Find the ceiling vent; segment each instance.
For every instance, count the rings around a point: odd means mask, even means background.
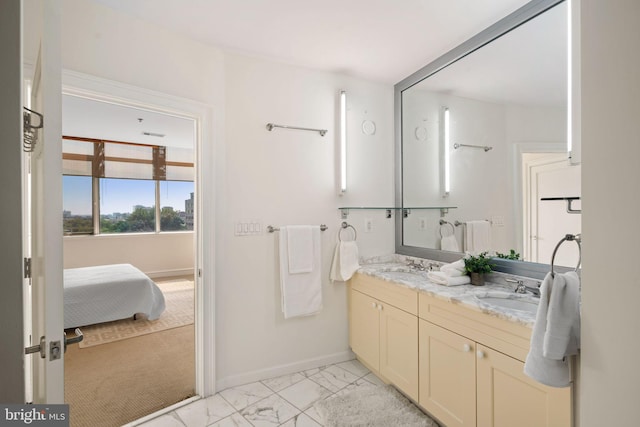
[[[145,132],[147,131],[141,133],[144,135],[149,136],[162,138],[165,137],[165,134],[158,133],[152,132]]]

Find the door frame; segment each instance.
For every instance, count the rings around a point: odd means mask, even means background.
[[[523,190],[524,195],[523,216],[525,220],[524,235],[524,256],[526,260],[533,262],[541,262],[538,258],[538,247],[537,238],[533,240],[533,236],[538,236],[538,206],[539,202],[537,198],[538,190],[537,175],[544,168],[555,169],[557,165],[561,164],[565,161],[567,166],[570,166],[569,160],[561,153],[549,152],[547,156],[529,161],[523,161],[523,172],[525,175],[523,178],[526,186]]]
[[[524,248],[526,241],[525,237],[527,220],[526,216],[528,199],[525,194],[528,183],[526,182],[523,167],[523,154],[528,153],[542,153],[546,152],[553,153],[566,153],[568,157],[566,142],[544,142],[541,141],[537,142],[516,142],[512,144],[511,153],[512,173],[512,181],[513,201],[512,212],[515,219],[516,241],[516,247]],[[523,257],[527,256],[523,253]]]
[[[62,94],[76,96],[169,114],[195,120],[196,126],[195,158],[196,162],[195,208],[196,214],[195,264],[194,268],[196,300],[195,307],[195,392],[204,398],[215,393],[215,250],[214,242],[215,222],[215,150],[213,126],[215,111],[212,106],[196,101],[162,93],[73,71],[62,69]]]

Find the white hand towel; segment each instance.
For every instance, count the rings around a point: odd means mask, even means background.
[[[547,319],[547,326],[544,337],[543,350],[543,356],[548,359],[561,360],[568,356],[577,354],[580,344],[580,326],[579,297],[580,279],[574,271],[563,274],[556,274],[550,298]]]
[[[462,285],[470,283],[470,277],[465,275],[462,276],[452,277],[441,271],[433,271],[427,273],[428,278],[434,283],[441,285],[448,286],[455,286]]]
[[[310,273],[313,269],[313,241],[312,226],[288,226],[286,233],[288,237],[287,243],[288,247],[288,270],[290,274]]]
[[[359,261],[358,248],[355,241],[340,241],[336,246],[330,272],[330,277],[331,281],[348,281],[356,271],[360,268]]]
[[[554,387],[567,387],[570,383],[570,374],[569,359],[559,360],[545,358],[543,354],[544,340],[544,336],[547,329],[547,319],[550,297],[556,282],[549,272],[543,281],[540,290],[541,296],[531,337],[530,349],[525,361],[524,369],[524,373],[533,379],[543,384]],[[559,278],[559,273],[554,276]]]
[[[457,277],[461,276],[466,275],[464,260],[462,259],[453,263],[447,264],[440,267],[440,271],[446,274],[451,277]]]
[[[459,246],[456,238],[455,235],[448,235],[450,236],[446,236],[441,239],[441,249],[447,251],[460,252]]]
[[[474,255],[491,250],[490,229],[490,223],[484,219],[479,221],[467,221],[465,228],[465,251]]]
[[[297,316],[305,316],[317,313],[321,310],[322,306],[321,271],[321,247],[320,226],[312,226],[312,271],[308,273],[302,273],[290,274],[289,255],[290,249],[288,245],[288,227],[280,227],[279,250],[281,295],[282,309],[285,319]]]

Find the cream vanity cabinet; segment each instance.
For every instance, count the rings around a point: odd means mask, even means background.
[[[523,372],[524,360],[528,352],[531,330],[521,325],[495,317],[420,293],[419,298],[419,361],[420,367],[419,404],[449,427],[463,426],[492,427],[571,427],[571,388],[555,388],[544,386],[526,376]]]
[[[393,384],[414,400],[418,402],[418,296],[417,291],[366,275],[356,274],[350,281],[349,302],[350,312],[350,346],[361,362],[384,379]]]

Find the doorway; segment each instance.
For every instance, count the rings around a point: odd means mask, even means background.
[[[523,153],[522,157],[524,190],[524,216],[525,220],[524,247],[525,261],[544,263],[550,263],[555,245],[567,234],[579,234],[581,230],[581,214],[569,213],[567,202],[562,200],[552,201],[540,201],[545,198],[580,197],[581,193],[580,181],[581,171],[580,165],[570,165],[567,159],[566,153]],[[569,267],[575,267],[578,263],[580,256],[573,251],[560,247],[556,256],[554,264]],[[581,205],[579,200],[573,203],[572,209],[579,210]]]
[[[194,216],[196,124],[192,118],[90,98],[64,94],[62,102],[62,129],[64,262],[65,274],[89,271],[104,266],[131,265],[150,278],[150,283],[164,298],[165,308],[159,318],[147,319],[144,314],[136,317],[103,322],[83,319],[81,327],[85,340],[69,350],[65,358],[65,400],[72,409],[72,425],[108,426],[125,424],[192,397],[196,394],[194,311],[195,307],[196,223]],[[65,319],[72,310],[66,306]]]

